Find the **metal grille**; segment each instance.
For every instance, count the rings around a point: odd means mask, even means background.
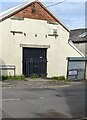
[[[35,75],[40,76],[46,76],[47,74],[47,70],[46,72],[47,66],[47,59],[25,59],[23,62],[23,73],[25,76],[26,77],[30,77]]]

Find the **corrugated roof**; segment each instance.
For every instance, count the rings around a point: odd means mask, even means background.
[[[87,36],[87,32],[85,32],[81,34],[77,37],[79,38],[83,38]]]
[[[82,28],[84,29],[75,29],[70,31],[70,40],[74,42],[78,42],[76,43],[81,42],[87,42],[87,28]]]
[[[55,15],[50,12],[51,11],[47,9],[43,3],[37,0],[31,0],[31,1],[21,4],[7,10],[0,13],[0,22],[1,22],[6,19],[14,15],[15,13],[16,15],[16,11],[17,12],[28,6],[33,2],[37,2],[43,7],[44,7],[45,10],[49,12],[50,15],[54,17],[57,21],[59,23],[69,32],[70,31],[68,27],[62,22],[61,21],[60,19],[55,16]]]

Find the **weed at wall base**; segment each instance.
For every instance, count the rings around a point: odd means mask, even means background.
[[[2,80],[9,80],[7,79],[14,80],[24,80],[25,78],[25,76],[23,75],[17,75],[15,76],[1,76],[2,78]]]
[[[55,76],[53,77],[52,78],[52,79],[57,80],[65,80],[65,77],[63,76]]]

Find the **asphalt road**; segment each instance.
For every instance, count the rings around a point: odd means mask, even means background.
[[[85,111],[85,102],[86,104],[85,97],[85,86],[82,84],[76,85],[78,84],[74,84],[71,86],[55,88],[29,88],[28,86],[24,87],[23,86],[21,87],[9,87],[3,88],[2,93],[2,114],[3,118],[73,118],[71,119],[77,118],[79,119],[87,115]]]

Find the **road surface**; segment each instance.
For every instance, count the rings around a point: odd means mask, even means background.
[[[3,118],[73,118],[71,119],[77,118],[79,119],[87,115],[85,109],[85,102],[86,104],[85,97],[85,85],[76,83],[70,86],[68,86],[48,88],[40,87],[42,88],[31,88],[28,86],[20,86],[20,85],[13,87],[4,87],[2,90],[2,112]]]

